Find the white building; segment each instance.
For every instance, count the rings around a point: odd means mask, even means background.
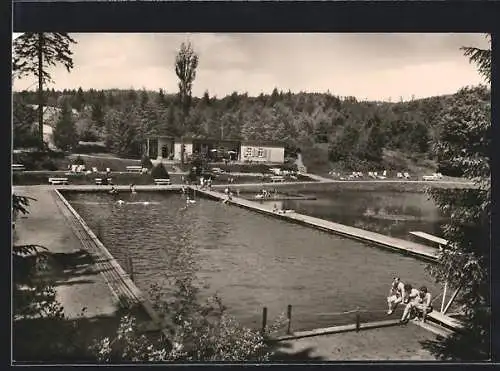
[[[240,161],[245,162],[253,162],[276,163],[284,163],[284,146],[282,143],[274,142],[250,141],[242,141],[240,148]]]
[[[284,144],[276,142],[250,141],[225,140],[194,138],[176,138],[168,136],[152,136],[146,140],[144,147],[144,152],[152,160],[167,160],[180,161],[182,152],[184,153],[184,160],[188,160],[194,153],[198,153],[205,157],[213,159],[228,158],[241,162],[254,163],[258,162],[263,163],[275,163],[280,164],[284,163]]]

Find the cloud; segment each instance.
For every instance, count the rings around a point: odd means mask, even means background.
[[[96,34],[71,34],[79,43],[73,47],[75,68],[69,75],[64,69],[56,68],[52,71],[56,89],[81,87],[85,89],[130,88],[165,89],[170,92],[177,92],[177,78],[174,71],[175,57],[182,42],[191,42],[200,58],[193,93],[199,96],[206,90],[221,97],[234,91],[247,92],[252,95],[271,91],[275,87],[285,90],[297,91],[331,91],[341,95],[353,95],[360,98],[379,99],[397,99],[401,96],[427,96],[453,92],[465,85],[474,85],[481,82],[481,78],[460,50],[461,46],[471,45],[481,47],[489,47],[483,34],[329,34],[325,33],[253,34],[236,33],[228,34],[198,33],[186,34],[109,34]],[[16,82],[15,89],[23,89],[34,82],[26,80]]]

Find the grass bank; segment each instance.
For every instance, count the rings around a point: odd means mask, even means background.
[[[449,189],[458,188],[472,188],[473,184],[462,182],[433,182],[407,181],[339,181],[329,183],[317,182],[290,184],[285,184],[275,183],[271,186],[285,192],[297,192],[301,193],[314,192],[324,192],[344,190],[402,192],[425,192],[430,188],[445,188]],[[246,185],[242,184],[237,186],[241,191],[246,192],[258,191],[262,187],[254,185]]]

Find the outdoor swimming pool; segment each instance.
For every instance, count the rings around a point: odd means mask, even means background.
[[[410,235],[409,231],[422,231],[438,236],[442,236],[441,227],[446,221],[444,217],[427,194],[420,192],[369,191],[342,189],[342,190],[322,192],[299,192],[305,196],[315,196],[315,200],[261,201],[272,208],[274,204],[285,209],[292,209],[299,213],[343,224],[368,230],[390,236],[422,243],[424,241],[416,239]]]
[[[378,312],[362,316],[364,320],[385,318],[386,298],[392,277],[397,274],[415,286],[426,284],[433,294],[441,291],[425,271],[425,262],[303,226],[298,225],[236,207],[205,199],[198,199],[197,203],[184,210],[186,203],[180,194],[164,192],[141,192],[133,197],[127,193],[120,197],[128,203],[119,206],[109,194],[66,192],[65,196],[75,209],[99,236],[111,253],[125,267],[128,254],[133,260],[135,282],[146,293],[152,283],[158,283],[167,294],[170,290],[169,275],[195,274],[202,282],[202,294],[206,296],[218,292],[229,311],[243,324],[254,327],[260,327],[262,308],[267,306],[269,320],[286,311],[287,304],[293,305],[293,329],[299,330],[353,322],[353,316],[334,316],[326,313],[346,311],[357,308]]]

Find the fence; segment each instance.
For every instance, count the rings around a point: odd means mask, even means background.
[[[398,324],[404,309],[405,305],[399,305],[394,313],[389,317],[387,313],[387,308],[383,309],[375,309],[373,310],[357,308],[351,310],[345,311],[322,313],[316,313],[315,316],[323,318],[317,323],[325,323],[324,318],[328,319],[328,325],[313,329],[301,330],[297,332],[293,331],[292,320],[292,305],[288,305],[286,312],[286,334],[285,338],[293,336],[295,337],[310,336],[329,333],[334,333],[350,331],[354,331],[358,332],[363,329],[390,326]],[[262,320],[261,331],[264,335],[268,333],[268,326],[267,322],[268,314],[268,307],[262,308]],[[437,301],[443,295],[441,294],[432,299],[431,304],[434,308],[434,311],[440,311],[435,306]]]

